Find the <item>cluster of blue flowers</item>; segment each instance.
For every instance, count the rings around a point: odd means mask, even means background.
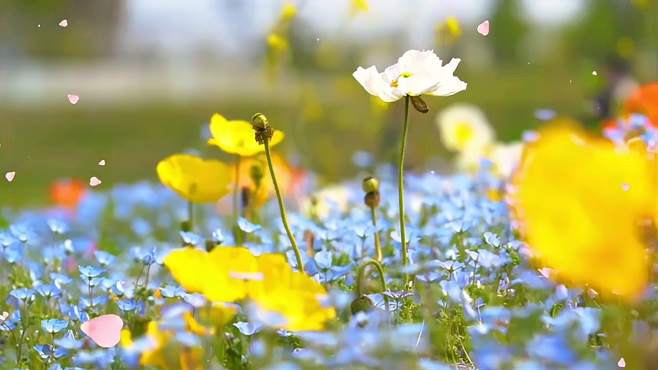
[[[324,204],[326,212],[298,211],[290,215],[291,226],[301,244],[306,271],[326,287],[339,318],[323,332],[293,333],[268,329],[268,323],[246,309],[238,314],[224,335],[238,358],[232,366],[257,365],[262,368],[283,369],[361,367],[366,368],[469,369],[594,369],[617,368],[622,361],[607,344],[596,291],[572,289],[549,281],[550,270],[533,268],[527,247],[517,238],[504,199],[506,183],[485,170],[475,175],[440,175],[432,172],[407,177],[409,264],[402,267],[397,216],[397,190],[391,168],[385,167],[373,170],[381,180],[377,227],[373,226],[369,208],[364,205],[360,181],[342,184],[346,200],[316,198],[311,208]],[[0,367],[65,369],[82,368],[140,368],[140,355],[158,344],[145,333],[148,321],[161,321],[177,333],[175,340],[186,346],[201,346],[204,341],[184,325],[184,314],[208,305],[203,296],[188,293],[176,285],[161,264],[168,252],[185,245],[234,245],[229,218],[222,219],[211,206],[198,208],[193,231],[180,231],[180,222],[186,219],[187,206],[177,196],[160,185],[141,183],[87,194],[74,213],[52,210],[0,214],[5,223],[0,232]],[[243,244],[255,253],[284,252],[294,267],[296,260],[277,215],[276,205],[269,203],[261,210],[262,225],[243,218],[237,222],[246,239]],[[109,348],[98,347],[79,327],[93,317],[110,313],[119,315],[135,340]],[[383,292],[372,271],[366,271],[360,298],[355,291],[357,267],[375,255],[374,233],[380,233],[388,289]],[[633,333],[652,330],[639,316],[632,319]],[[413,276],[411,287],[402,285],[404,273]],[[650,317],[655,307],[647,307],[643,317]],[[362,304],[355,310],[355,299]]]

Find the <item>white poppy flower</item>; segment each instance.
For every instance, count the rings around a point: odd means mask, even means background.
[[[488,146],[493,143],[495,135],[485,115],[478,107],[468,104],[455,104],[443,110],[437,117],[437,123],[444,146],[449,150],[457,151],[462,153],[467,152],[466,157],[474,158],[483,154]]]
[[[354,78],[372,95],[377,96],[385,102],[394,102],[405,96],[418,96],[423,95],[446,96],[452,95],[466,89],[467,84],[453,75],[461,59],[453,58],[448,64],[443,65],[441,60],[430,50],[425,51],[409,50],[400,57],[397,63],[385,69],[384,73],[379,73],[376,67],[372,66],[367,69],[360,67],[353,73]]]

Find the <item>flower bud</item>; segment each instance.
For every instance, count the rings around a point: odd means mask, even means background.
[[[264,114],[260,113],[257,113],[252,116],[252,125],[257,129],[264,129],[268,127],[269,127],[269,122],[267,118]]]
[[[261,163],[257,163],[259,164],[255,164],[250,167],[250,177],[254,184],[258,187],[260,186],[262,179],[264,175],[264,169]]]
[[[362,188],[365,193],[375,192],[379,191],[379,182],[377,178],[371,176],[364,178],[362,184]]]
[[[357,298],[351,302],[350,308],[352,315],[355,315],[360,312],[366,312],[373,308],[373,303],[371,299],[367,296],[363,295],[358,298]]]
[[[371,208],[377,208],[380,204],[381,199],[380,197],[380,193],[377,191],[373,191],[375,192],[370,192],[365,195],[364,200],[365,205],[366,205]]]
[[[429,112],[429,108],[422,98],[419,96],[410,96],[413,107],[419,112],[422,113],[427,113]]]

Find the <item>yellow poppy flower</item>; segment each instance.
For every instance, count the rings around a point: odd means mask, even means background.
[[[574,128],[559,127],[542,131],[538,140],[527,148],[522,166],[513,179],[512,206],[530,248],[542,264],[555,270],[559,279],[577,285],[586,285],[606,294],[616,294],[630,301],[639,297],[647,285],[649,267],[641,226],[642,222],[654,216],[655,191],[646,155],[632,150],[622,150],[601,139],[594,139]]]
[[[203,292],[208,280],[207,273],[210,269],[208,262],[208,252],[192,247],[186,247],[177,249],[169,253],[164,259],[164,263],[176,281],[185,289],[190,292],[199,293]]]
[[[258,305],[260,309],[280,315],[286,322],[280,328],[292,331],[309,331],[322,330],[328,320],[334,319],[336,315],[334,308],[325,305],[323,301],[327,298],[327,293],[324,287],[311,277],[301,272],[293,271],[283,256],[278,254],[265,254],[258,257],[259,270],[263,273],[263,279],[259,281],[251,281],[250,286],[250,298]]]
[[[258,266],[255,258],[248,249],[241,247],[224,247],[218,246],[209,253],[195,248],[180,248],[168,254],[164,262],[174,278],[182,287],[192,292],[200,293],[213,302],[233,302],[242,299],[246,296],[246,280],[256,276]]]
[[[170,331],[164,331],[159,328],[159,323],[152,321],[147,324],[147,331],[146,335],[153,341],[154,346],[142,353],[140,360],[141,366],[155,366],[165,370],[204,370],[203,361],[204,352],[202,347],[186,347],[179,344],[173,340],[174,333]]]
[[[211,278],[204,289],[203,293],[210,301],[217,302],[234,302],[245,298],[247,293],[247,281],[254,278],[259,278],[257,260],[246,247],[225,247],[217,246],[209,254],[209,264],[211,268]]]
[[[287,321],[280,327],[293,331],[307,331],[323,329],[327,321],[336,317],[335,309],[324,305],[323,301],[328,296],[325,288],[311,277],[301,272],[293,271],[283,255],[275,254],[266,254],[256,257],[247,249],[242,247],[217,247],[209,253],[193,248],[182,248],[171,253],[166,257],[164,262],[178,283],[186,289],[201,293],[212,302],[234,302],[246,299],[252,300],[260,309],[280,315]],[[211,317],[211,322],[220,326],[231,320],[235,312],[235,307],[223,304],[210,313],[201,311],[201,319]],[[201,330],[197,325],[191,325],[196,329]]]
[[[210,129],[212,137],[207,143],[217,146],[225,152],[242,156],[250,156],[264,152],[264,146],[257,143],[254,136],[254,131],[250,122],[239,120],[229,120],[217,113],[212,116],[210,124]],[[269,144],[271,148],[282,141],[284,137],[283,131],[275,130]]]
[[[158,163],[156,170],[160,180],[164,185],[175,191],[184,198],[192,202],[199,203],[214,202],[230,192],[230,186],[233,179],[233,175],[229,166],[217,160],[205,160],[196,156],[185,154],[177,154],[168,157]]]

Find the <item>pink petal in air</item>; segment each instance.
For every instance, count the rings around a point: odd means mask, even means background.
[[[105,348],[111,348],[118,344],[120,340],[120,333],[123,326],[123,321],[119,316],[112,314],[102,315],[81,324],[81,331],[89,337],[99,346]]]
[[[489,34],[490,30],[490,24],[489,20],[486,20],[478,25],[477,28],[477,32],[481,34],[482,36],[486,36]]]

